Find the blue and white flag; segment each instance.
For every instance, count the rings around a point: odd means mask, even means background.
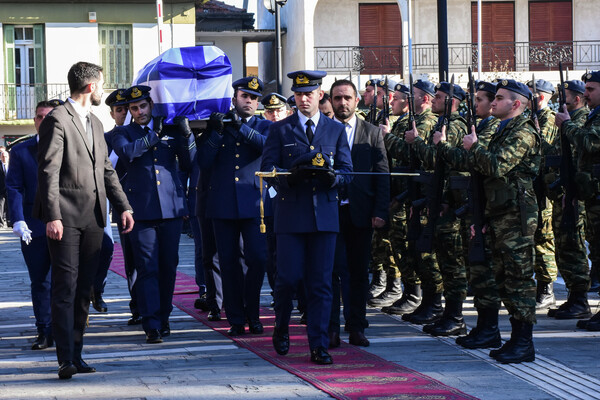
[[[171,123],[175,116],[184,116],[191,120],[208,119],[213,111],[225,113],[230,109],[233,92],[232,83],[232,68],[226,53],[214,46],[196,46],[198,47],[173,48],[166,51],[143,67],[134,79],[133,85],[146,85],[152,87],[151,96],[155,104],[153,111],[154,116],[164,116],[166,123]]]

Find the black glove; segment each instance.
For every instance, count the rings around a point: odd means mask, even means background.
[[[173,124],[178,128],[178,132],[182,134],[185,139],[189,138],[193,133],[190,127],[188,118],[184,116],[176,116],[173,120]]]
[[[303,171],[296,166],[289,169],[290,175],[287,176],[287,182],[290,187],[296,186],[297,185],[302,182],[305,176],[304,171]]]
[[[210,116],[209,120],[208,121],[207,126],[210,130],[214,130],[220,135],[222,135],[224,128],[224,124],[223,119],[225,118],[225,114],[216,112],[213,112]]]
[[[163,131],[163,122],[165,118],[161,116],[158,116],[153,118],[153,128],[154,132],[156,132],[159,137],[163,137],[165,134]]]
[[[327,189],[331,188],[335,184],[336,178],[335,171],[331,168],[329,168],[325,171],[321,171],[323,172],[318,173],[316,177],[320,184]]]
[[[225,119],[229,119],[232,121],[228,123],[236,132],[240,132],[239,131],[242,125],[242,120],[238,118],[238,116],[234,110],[230,110],[225,116]]]

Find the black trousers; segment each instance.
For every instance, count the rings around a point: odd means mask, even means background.
[[[63,227],[63,236],[60,241],[48,239],[48,247],[51,259],[52,295],[51,301],[52,329],[56,347],[58,362],[71,361],[80,358],[83,345],[83,336],[89,310],[91,287],[98,267],[103,235],[103,228],[98,225],[84,228]]]

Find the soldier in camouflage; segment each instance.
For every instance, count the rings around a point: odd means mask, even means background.
[[[410,320],[414,323],[421,323],[426,324],[422,331],[437,336],[461,335],[466,333],[466,326],[462,314],[462,305],[467,293],[467,280],[461,232],[461,222],[453,211],[464,203],[457,193],[446,185],[443,197],[442,213],[436,222],[434,242],[436,255],[443,281],[443,292],[446,302],[443,315],[441,305],[441,294],[436,294],[427,313],[420,315],[414,313]],[[448,144],[455,147],[461,145],[462,139],[467,133],[466,121],[461,117],[457,110],[460,103],[466,96],[464,90],[455,84],[453,94],[448,130],[446,132]],[[430,133],[430,139],[427,143],[418,136],[418,131],[411,130],[406,132],[405,139],[409,144],[414,142],[415,152],[422,161],[426,169],[433,169],[436,162],[437,147],[433,142],[433,132]],[[432,104],[432,110],[440,115],[444,113],[446,99],[450,94],[451,83],[441,82],[436,87],[436,92]],[[446,172],[446,177],[462,174],[449,167]]]
[[[466,348],[474,349],[481,348],[500,347],[501,339],[498,324],[498,314],[501,302],[495,278],[496,273],[492,259],[492,244],[490,236],[487,232],[484,236],[486,252],[486,260],[482,263],[468,263],[469,277],[469,282],[474,295],[474,303],[478,315],[476,327],[470,331],[468,335],[457,337],[456,343]],[[480,81],[477,85],[477,91],[475,96],[476,112],[477,116],[480,120],[476,128],[478,143],[481,148],[486,149],[500,122],[498,118],[491,115],[491,105],[494,99],[497,85]],[[466,149],[450,146],[445,140],[445,136],[439,131],[434,137],[434,143],[441,142],[438,147],[445,160],[457,170],[466,171],[472,171],[475,167],[470,163],[474,160]]]
[[[541,218],[538,224],[538,229],[535,234],[536,252],[535,276],[537,281],[536,304],[536,309],[547,309],[555,304],[555,297],[553,291],[553,283],[557,277],[557,267],[555,257],[555,242],[552,227],[552,218],[553,202],[546,197],[543,182],[544,171],[540,171],[540,175],[538,183],[542,189],[538,193],[538,201],[541,211]],[[558,131],[554,123],[555,113],[548,106],[549,100],[555,92],[555,88],[550,82],[540,79],[536,81],[538,111],[537,116],[538,129],[542,138],[542,165],[547,148],[554,148],[558,138]],[[531,91],[533,87],[533,80],[527,83]]]
[[[594,71],[586,74],[583,78],[585,85],[584,99],[591,110],[583,126],[578,126],[564,107],[556,116],[556,125],[563,131],[575,148],[577,155],[577,170],[576,179],[578,192],[576,197],[585,202],[585,210],[590,234],[587,241],[597,243],[600,230],[600,200],[598,199],[599,185],[598,177],[594,175],[594,166],[600,164],[600,71]],[[596,313],[591,319],[578,321],[577,326],[593,331],[600,331],[600,313]],[[577,302],[581,302],[582,294],[571,290],[566,304],[573,304]]]
[[[441,276],[434,254],[426,253],[416,253],[414,246],[414,239],[410,240],[410,235],[407,228],[406,232],[408,244],[406,249],[407,253],[406,262],[399,263],[404,289],[402,297],[389,307],[383,307],[382,311],[390,314],[401,315],[405,318],[417,311],[422,304],[422,290],[429,294],[429,298],[435,297],[437,293],[442,293],[443,289]],[[431,82],[419,80],[413,84],[413,92],[415,116],[415,129],[427,135],[432,132],[438,117],[431,111],[431,105],[435,92],[435,87]],[[407,129],[402,122],[392,132],[384,137],[384,141],[388,154],[388,158],[393,158],[399,165],[412,167],[413,162],[419,164],[417,157],[411,153],[411,147],[404,139],[404,135]],[[418,200],[401,195],[394,199],[393,209],[404,207],[406,217],[411,215],[411,201]],[[420,218],[422,224],[427,224],[426,216],[415,215],[415,218]],[[402,190],[408,185],[405,181]]]

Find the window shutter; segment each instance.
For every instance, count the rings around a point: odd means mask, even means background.
[[[5,83],[9,85],[6,86],[6,92],[4,92],[6,108],[4,111],[5,119],[16,119],[16,98],[15,75],[15,63],[14,31],[14,25],[4,25],[4,30],[3,34],[4,40],[4,47],[5,61],[4,65],[5,71]]]
[[[515,51],[514,44],[515,36],[514,13],[514,3],[498,2],[484,2],[482,6],[482,67],[484,71],[499,70],[503,70],[507,68],[511,70],[515,70]],[[472,2],[472,42],[475,46],[477,42],[477,2]]]
[[[552,54],[562,54],[564,58],[569,58],[567,62],[563,62],[563,67],[573,68],[571,61],[573,52],[572,43],[572,1],[542,1],[542,2],[529,2],[529,26],[530,46],[530,69],[535,70],[557,70],[558,66],[548,62],[544,62],[543,57],[551,49]],[[547,42],[568,42],[566,43],[558,43],[553,46],[548,46]],[[531,58],[537,55],[543,59]]]
[[[361,47],[363,47],[362,53],[365,69],[360,73],[367,74],[402,74],[402,22],[400,12],[397,3],[390,4],[359,4],[359,42]]]

